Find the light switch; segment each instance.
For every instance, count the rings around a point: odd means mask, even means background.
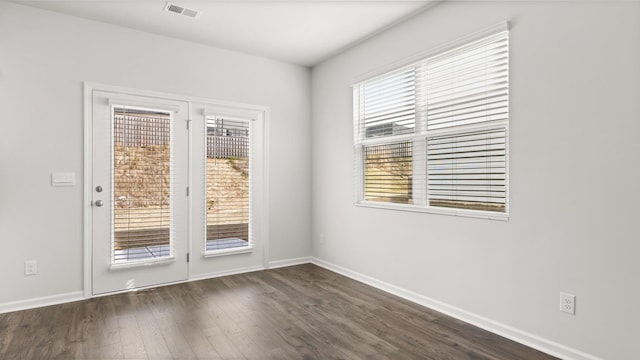
[[[75,184],[75,173],[70,172],[70,173],[55,172],[51,174],[51,185],[54,186],[74,186]]]

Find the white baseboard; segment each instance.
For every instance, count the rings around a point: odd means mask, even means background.
[[[197,281],[202,280],[215,278],[225,276],[234,275],[251,272],[264,270],[264,267],[260,266],[256,266],[252,267],[247,267],[221,271],[202,274],[193,275],[187,280],[185,282]]]
[[[311,263],[337,273],[424,306],[466,322],[501,336],[562,359],[571,360],[602,360],[601,358],[526,332],[450,305],[374,278],[314,257],[302,257],[292,259],[272,261],[268,263],[268,268],[272,269],[289,266]],[[10,312],[64,303],[86,299],[82,291],[4,303],[0,303],[0,314]],[[186,282],[208,279],[263,270],[263,266],[255,266],[195,275],[190,277]]]
[[[311,262],[316,265],[345,276],[408,300],[445,314],[468,323],[506,338],[517,342],[559,358],[569,360],[603,360],[600,358],[592,355],[526,332],[501,323],[427,297],[405,289],[317,258],[312,257]]]
[[[70,292],[70,293],[54,295],[36,298],[3,303],[0,303],[0,313],[5,313],[53,305],[76,301],[85,299],[83,291]]]
[[[268,269],[272,269],[290,266],[292,266],[310,263],[312,262],[312,258],[310,257],[299,257],[301,258],[288,259],[284,260],[270,261],[268,264]]]
[[[0,314],[5,313],[53,305],[87,299],[94,297],[107,296],[125,292],[127,291],[109,293],[96,296],[85,297],[83,290],[69,293],[29,299],[3,303],[0,303]],[[181,283],[208,279],[257,271],[264,270],[264,266],[256,266],[254,267],[247,267],[215,272],[194,275],[183,281],[175,282]],[[312,262],[310,257],[273,261],[269,263],[269,268],[275,268],[302,264]],[[156,287],[160,285],[148,286],[150,287]]]

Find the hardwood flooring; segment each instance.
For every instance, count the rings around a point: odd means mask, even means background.
[[[162,287],[0,315],[0,359],[318,359],[510,359],[555,359],[550,356],[452,318],[313,265],[307,264]]]

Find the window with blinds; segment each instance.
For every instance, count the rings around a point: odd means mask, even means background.
[[[500,212],[505,212],[506,200],[506,132],[503,128],[494,130],[482,131],[431,137],[427,139],[427,153],[429,205],[443,207]]]
[[[360,95],[361,100],[359,112],[361,118],[359,123],[362,134],[365,138],[372,138],[413,133],[415,126],[416,80],[416,70],[412,67],[386,76],[381,79],[366,84],[360,88]]]
[[[173,230],[171,198],[172,186],[172,154],[171,113],[115,106],[113,110],[112,181],[113,186],[112,219],[112,264],[119,264],[134,261],[142,261],[173,256],[172,238]]]
[[[413,204],[413,165],[414,161],[413,138],[416,132],[416,108],[418,88],[417,80],[420,72],[417,66],[409,66],[365,83],[355,89],[355,114],[356,118],[355,129],[356,155],[359,159],[358,166],[362,174],[360,186],[361,197],[363,201]]]
[[[508,35],[504,32],[456,49],[426,60],[426,95],[427,126],[428,130],[434,130],[471,125],[498,123],[505,123],[508,119]]]
[[[207,119],[206,126],[206,252],[211,253],[237,250],[239,248],[247,248],[251,246],[250,229],[250,131],[250,124],[249,120],[216,117]]]
[[[396,143],[364,146],[364,166],[365,170],[364,183],[364,200],[371,201],[412,204],[412,166],[413,162],[412,153],[412,143],[408,141],[404,141]]]
[[[403,204],[402,209],[479,216],[483,214],[506,214],[508,205],[508,168],[509,68],[508,31],[504,30],[358,84],[354,85],[354,143],[357,204],[397,208],[396,204]]]

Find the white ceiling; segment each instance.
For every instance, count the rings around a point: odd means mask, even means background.
[[[171,2],[184,7],[200,11],[200,16],[196,19],[164,11],[166,1],[158,0],[11,0],[27,5],[89,19],[218,47],[257,55],[306,66],[312,66],[340,51],[392,25],[425,9],[436,2],[432,0],[393,1],[335,0],[305,0],[271,1],[267,0],[185,1],[177,0]]]

